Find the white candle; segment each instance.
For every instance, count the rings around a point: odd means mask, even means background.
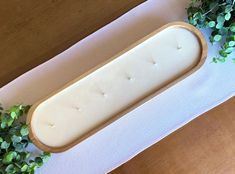
[[[200,58],[201,51],[201,47],[197,37],[189,30],[178,27],[173,28],[168,28],[154,35],[137,46],[105,65],[66,88],[60,92],[41,103],[33,112],[31,123],[31,128],[39,141],[44,144],[51,147],[61,147],[69,144],[83,135],[100,125],[119,112],[124,110],[137,101],[160,88],[186,72],[197,64]]]

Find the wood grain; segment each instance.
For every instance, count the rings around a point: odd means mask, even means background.
[[[2,86],[25,72],[53,57],[88,35],[117,18],[145,0],[130,0],[126,1],[122,0],[42,0],[38,1],[26,0],[9,0],[5,1],[0,1],[0,41],[1,39],[0,46],[1,59],[0,68],[0,86]]]
[[[125,164],[113,171],[112,174],[185,174],[235,174],[235,114],[234,110],[235,106],[235,98],[233,98],[212,110],[206,113],[182,128],[146,150]]]

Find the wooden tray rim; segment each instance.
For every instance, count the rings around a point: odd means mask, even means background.
[[[51,152],[56,153],[63,152],[71,148],[87,138],[105,127],[123,116],[127,113],[133,110],[144,103],[156,96],[187,77],[199,69],[204,63],[207,56],[208,48],[207,43],[202,34],[198,29],[191,25],[180,21],[175,21],[177,22],[172,22],[165,25],[154,31],[136,42],[127,48],[117,54],[111,58],[96,66],[87,72],[70,82],[65,85],[51,94],[35,103],[30,109],[27,115],[27,119],[26,121],[29,127],[29,136],[34,145],[35,145],[40,149],[47,152]],[[173,27],[184,28],[190,31],[195,34],[198,39],[200,43],[201,49],[201,56],[199,61],[197,65],[187,72],[158,90],[149,95],[143,99],[135,103],[119,113],[112,117],[104,123],[88,132],[74,141],[66,145],[59,147],[52,147],[44,144],[38,139],[33,130],[31,126],[32,117],[34,112],[39,105],[48,99],[64,89],[80,80],[86,76],[92,73],[128,51],[132,49],[143,42],[152,37],[156,34],[164,30]]]

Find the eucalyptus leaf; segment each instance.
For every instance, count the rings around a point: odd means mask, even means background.
[[[25,136],[29,134],[28,128],[27,125],[23,125],[21,128],[20,132],[22,136]]]
[[[216,26],[216,22],[214,21],[210,21],[208,24],[209,27],[212,28]]]
[[[15,172],[15,168],[13,164],[9,164],[5,169],[5,172],[8,174],[14,174]]]
[[[235,41],[230,41],[228,42],[230,47],[231,47],[235,46]]]
[[[234,51],[235,43],[235,21],[234,23],[235,15],[234,11],[235,9],[235,0],[191,0],[190,6],[187,10],[188,18],[189,23],[199,28],[209,28],[212,32],[210,37],[209,38],[211,43],[213,44],[217,42],[222,45],[221,46],[222,50],[219,50],[218,55],[213,58],[211,62],[218,63],[224,63],[232,52]]]
[[[7,164],[11,163],[14,158],[16,157],[17,153],[13,151],[12,151],[5,153],[3,158],[3,162],[2,160],[3,164]]]
[[[36,157],[35,160],[35,162],[39,167],[43,165],[43,159],[40,157]]]
[[[11,139],[13,143],[17,143],[21,142],[22,138],[23,137],[19,136],[13,135],[11,138]]]
[[[222,36],[218,34],[214,36],[214,41],[219,42],[222,38]]]
[[[28,168],[28,166],[25,162],[25,164],[23,164],[21,168],[21,172],[26,172]]]
[[[4,140],[1,144],[1,149],[8,149],[10,145],[11,144],[5,141]]]
[[[4,111],[4,108],[1,108],[0,117],[0,134],[1,132],[0,143],[1,147],[0,152],[0,174],[32,174],[47,161],[50,156],[50,153],[45,152],[37,154],[32,155],[32,152],[28,151],[27,147],[31,142],[29,138],[29,133],[28,126],[24,123],[19,123],[18,119],[29,111],[29,106],[19,105],[15,105]]]
[[[21,143],[16,143],[15,145],[14,143],[15,151],[20,152],[24,151],[24,145]]]
[[[231,17],[231,13],[229,11],[225,16],[225,20],[228,21],[229,21]]]
[[[216,28],[216,29],[220,29],[219,30],[223,28],[224,27],[224,23],[217,23]]]
[[[220,14],[217,18],[217,22],[220,24],[224,24],[225,20],[225,17],[221,15]]]
[[[233,23],[231,24],[229,29],[231,30],[229,31],[235,32],[235,23]]]
[[[226,58],[228,54],[225,50],[221,50],[220,52],[219,50],[219,53],[221,57],[222,58]]]

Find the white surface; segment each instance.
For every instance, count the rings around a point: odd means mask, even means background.
[[[218,65],[210,63],[213,55],[217,52],[210,47],[209,56],[204,66],[197,72],[135,110],[104,129],[72,149],[64,153],[58,154],[54,154],[50,161],[42,168],[37,172],[44,174],[100,174],[105,173],[120,165],[140,152],[161,139],[173,131],[196,117],[200,114],[208,110],[224,101],[233,95],[235,83],[235,71],[234,64],[230,62]],[[97,64],[105,60],[147,34],[166,23],[175,20],[183,20],[185,17],[185,8],[189,0],[149,0],[112,23],[78,43],[68,50],[40,66],[20,77],[0,90],[0,97],[3,103],[7,105],[14,104],[17,102],[32,103],[68,82]]]
[[[117,114],[126,109],[141,99],[151,94],[170,82],[174,79],[183,75],[197,65],[201,58],[201,46],[195,34],[184,28],[168,28],[160,32],[155,34],[132,49],[121,55],[97,70],[67,87],[58,93],[52,96],[38,105],[33,111],[31,125],[34,135],[38,138],[40,142],[51,147],[60,147],[68,145]]]

